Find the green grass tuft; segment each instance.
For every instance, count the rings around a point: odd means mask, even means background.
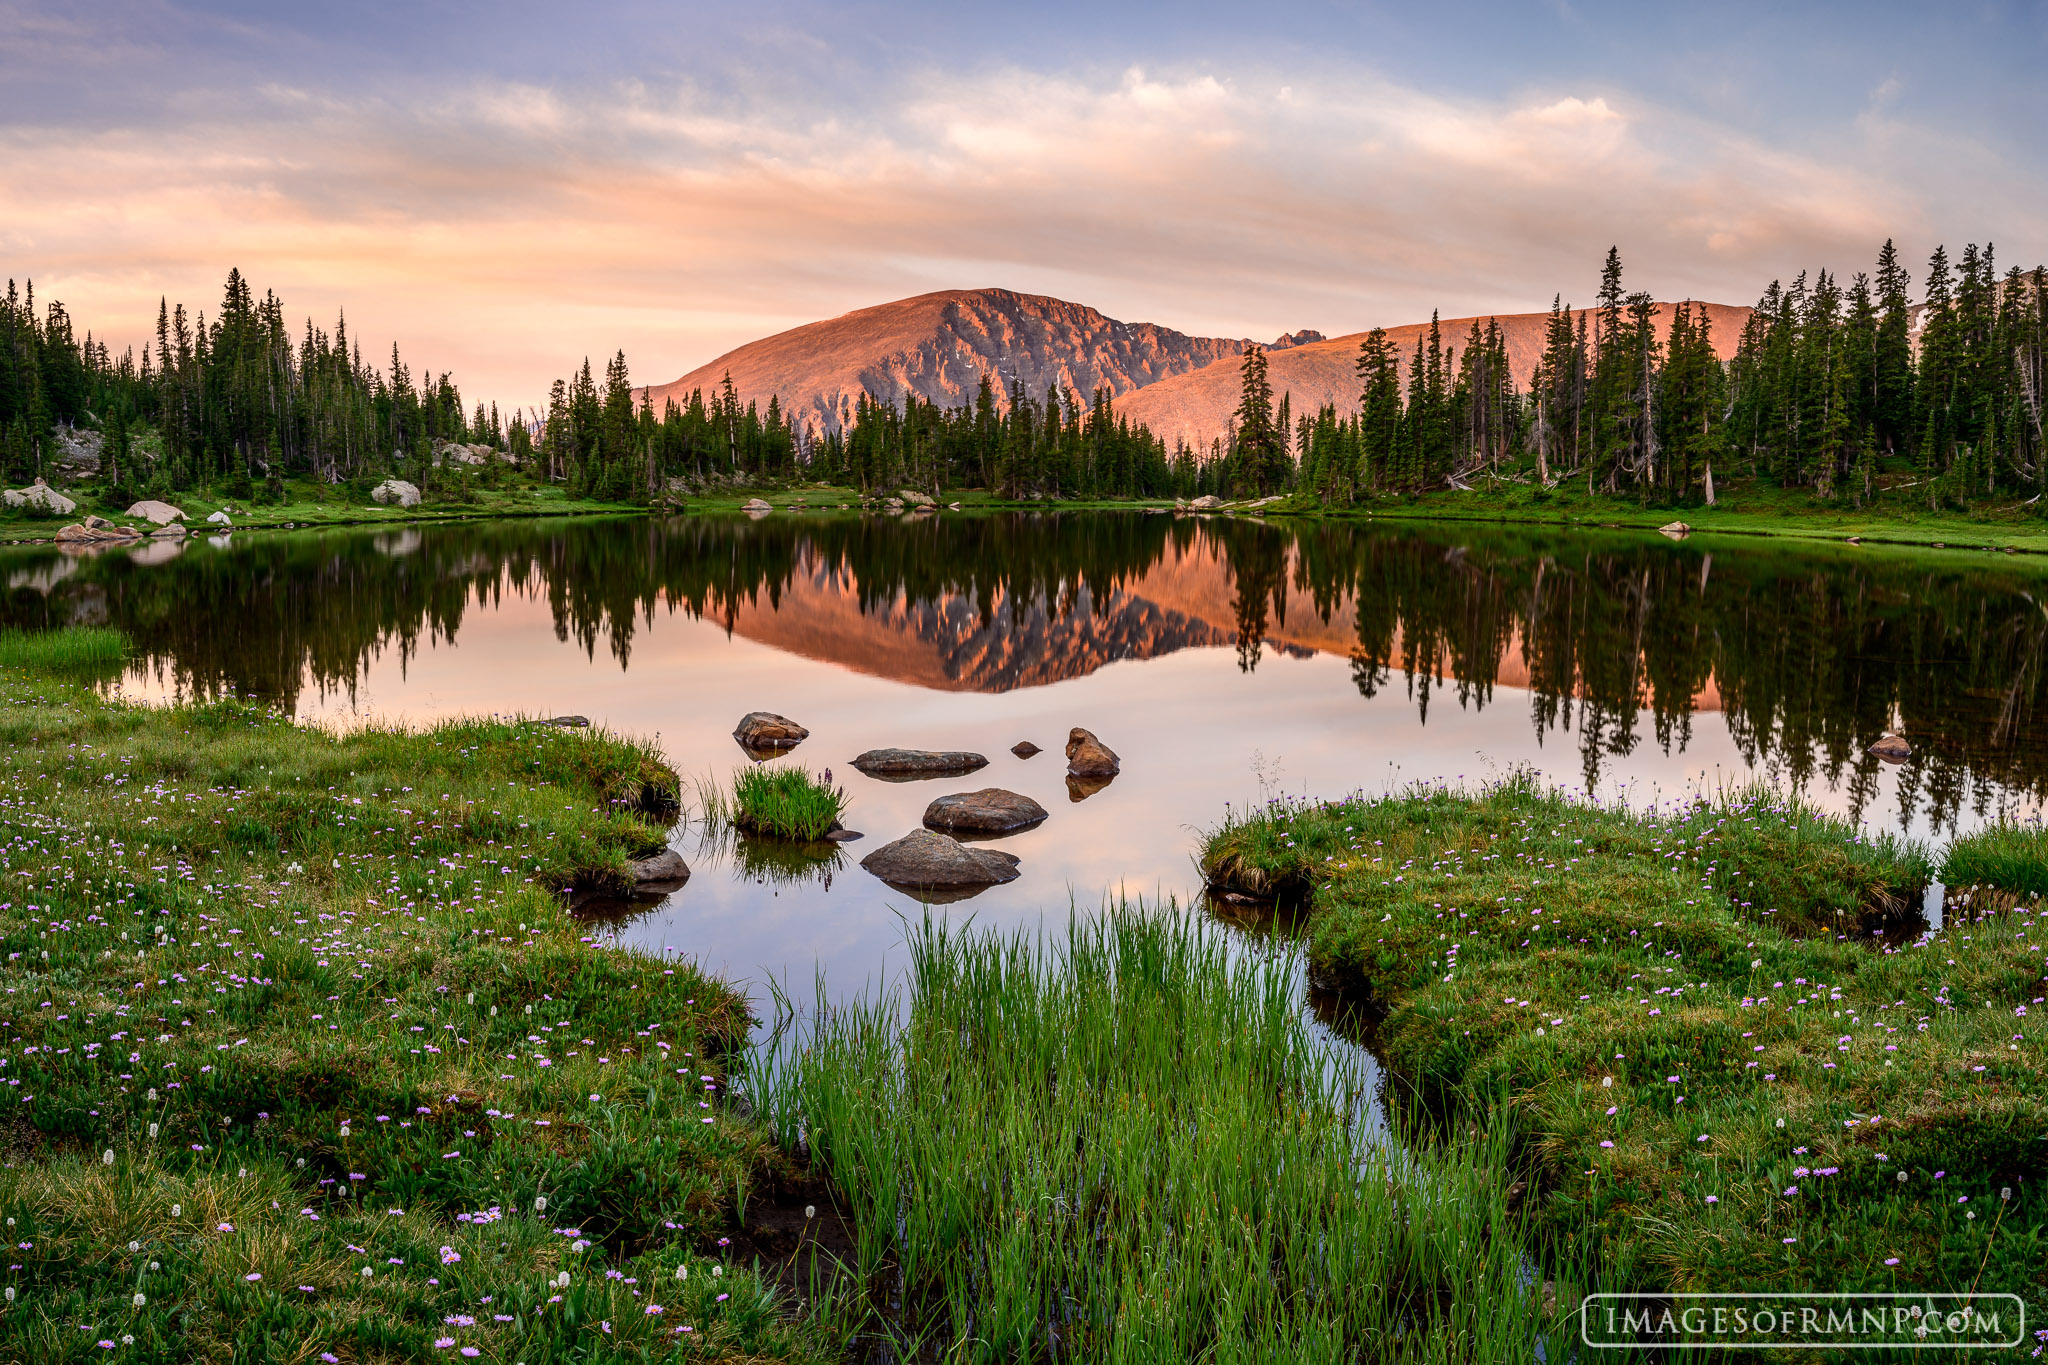
[[[812,842],[819,840],[838,826],[848,804],[843,788],[835,788],[802,766],[751,766],[735,772],[729,791],[706,785],[701,794],[707,818],[749,835]]]
[[[2048,896],[2048,828],[2038,823],[2027,824],[2002,822],[1952,842],[1941,868],[1941,880],[1950,892],[1981,887],[2023,896]]]
[[[911,930],[908,1004],[889,992],[847,1008],[820,1001],[810,1030],[781,1037],[750,1082],[789,1145],[802,1145],[839,1191],[855,1235],[855,1276],[844,1314],[882,1358],[1128,1360],[1524,1360],[1570,1352],[1529,1265],[1503,1162],[1514,1132],[1506,1121],[1414,1157],[1364,1131],[1360,1060],[1316,1030],[1300,1006],[1288,964],[1234,950],[1229,933],[1190,916],[1125,908],[1045,937],[954,928],[930,918]]]
[[[119,666],[126,654],[127,641],[121,632],[112,628],[75,626],[46,631],[0,630],[0,668],[13,668],[44,672],[78,672],[101,671]]]

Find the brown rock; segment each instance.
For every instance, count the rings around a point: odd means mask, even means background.
[[[1888,732],[1870,747],[1867,752],[1883,761],[1895,764],[1903,763],[1912,754],[1912,746],[1904,737],[1894,732]]]
[[[631,862],[630,869],[637,891],[650,891],[660,889],[673,889],[680,886],[690,878],[690,870],[681,856],[671,849],[665,849],[651,857]]]
[[[862,860],[861,866],[892,886],[921,889],[942,889],[995,885],[1017,879],[1019,858],[997,850],[968,847],[942,834],[920,829],[875,850]]]
[[[927,827],[957,836],[993,836],[1032,828],[1049,818],[1046,809],[1031,798],[998,787],[944,796],[932,802],[924,813],[923,822]]]
[[[1120,758],[1088,730],[1077,727],[1071,730],[1065,749],[1069,776],[1089,778],[1114,777],[1120,770]]]
[[[809,730],[782,716],[765,712],[753,712],[743,717],[733,733],[735,740],[745,749],[774,751],[792,749],[809,736]]]
[[[893,748],[866,751],[852,760],[852,766],[866,775],[889,780],[905,780],[960,775],[986,766],[988,760],[981,754],[964,751],[928,751]]]
[[[1027,759],[1041,752],[1040,747],[1027,740],[1019,742],[1011,748],[1011,752],[1016,756],[1022,759]]]

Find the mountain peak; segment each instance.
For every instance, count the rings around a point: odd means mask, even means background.
[[[740,397],[763,405],[775,395],[794,426],[824,433],[847,424],[861,394],[899,404],[911,396],[947,407],[973,403],[984,373],[1002,390],[1018,382],[1036,398],[1052,385],[1087,398],[1099,386],[1119,395],[1245,352],[1246,340],[1191,336],[1156,324],[1123,322],[1071,301],[997,288],[934,292],[858,310],[796,328],[739,347],[673,382],[643,391],[657,409],[670,397],[686,404],[693,390],[712,391],[729,375]]]

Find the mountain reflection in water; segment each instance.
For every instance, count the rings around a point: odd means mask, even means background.
[[[1822,781],[1858,816],[1879,796],[1883,769],[1864,752],[1886,729],[1902,728],[1915,752],[1896,776],[1897,822],[1941,830],[2042,800],[2048,765],[2043,648],[2048,645],[2048,568],[2023,557],[1787,547],[1753,541],[1375,522],[1283,523],[1131,513],[1058,513],[894,519],[778,514],[759,520],[697,518],[521,522],[229,537],[148,565],[121,551],[69,558],[46,546],[0,553],[0,627],[101,621],[124,629],[140,653],[133,680],[146,691],[203,697],[233,690],[303,710],[351,698],[376,662],[455,642],[475,614],[543,603],[557,639],[630,667],[637,643],[666,616],[680,613],[774,650],[937,693],[1007,693],[1089,676],[1109,665],[1220,647],[1248,674],[1280,655],[1343,658],[1363,699],[1399,692],[1421,726],[1448,701],[1465,711],[1520,704],[1540,742],[1571,745],[1589,791],[1645,750],[1684,754],[1700,713],[1719,711],[1745,765],[1795,788]]]

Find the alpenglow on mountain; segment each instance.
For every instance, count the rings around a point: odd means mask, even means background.
[[[1082,304],[999,289],[942,291],[866,308],[748,343],[675,380],[644,390],[658,414],[668,397],[685,404],[694,390],[711,395],[729,374],[740,398],[765,405],[776,396],[795,429],[824,433],[849,424],[860,393],[900,405],[909,394],[947,408],[973,403],[984,372],[993,375],[1000,400],[1014,379],[1037,399],[1052,385],[1088,398],[1099,385],[1117,396],[1243,353],[1251,340],[1192,336],[1154,324],[1121,322]],[[1301,332],[1275,341],[1275,349],[1321,340],[1319,333]]]
[[[1193,336],[1154,324],[1121,322],[1083,304],[1000,289],[935,292],[848,313],[748,343],[673,381],[643,390],[658,414],[669,398],[686,405],[695,390],[710,398],[729,375],[739,399],[766,408],[773,397],[796,432],[817,436],[849,426],[860,394],[899,405],[910,395],[948,409],[974,403],[983,374],[992,376],[1000,403],[1016,380],[1036,399],[1053,385],[1087,403],[1097,386],[1109,388],[1119,413],[1145,425],[1171,449],[1183,442],[1200,452],[1227,435],[1239,397],[1239,359],[1252,340]],[[1355,362],[1365,331],[1332,338],[1304,329],[1267,343],[1275,398],[1288,393],[1295,413],[1311,413],[1326,403],[1346,412],[1357,402]],[[1497,314],[1517,383],[1526,386],[1542,350],[1547,313]],[[1733,356],[1750,308],[1704,303],[1716,350],[1724,360]],[[1427,322],[1387,327],[1405,370]],[[1455,318],[1438,324],[1444,345],[1462,351],[1474,318]],[[1674,306],[1657,304],[1657,329],[1668,332]]]

